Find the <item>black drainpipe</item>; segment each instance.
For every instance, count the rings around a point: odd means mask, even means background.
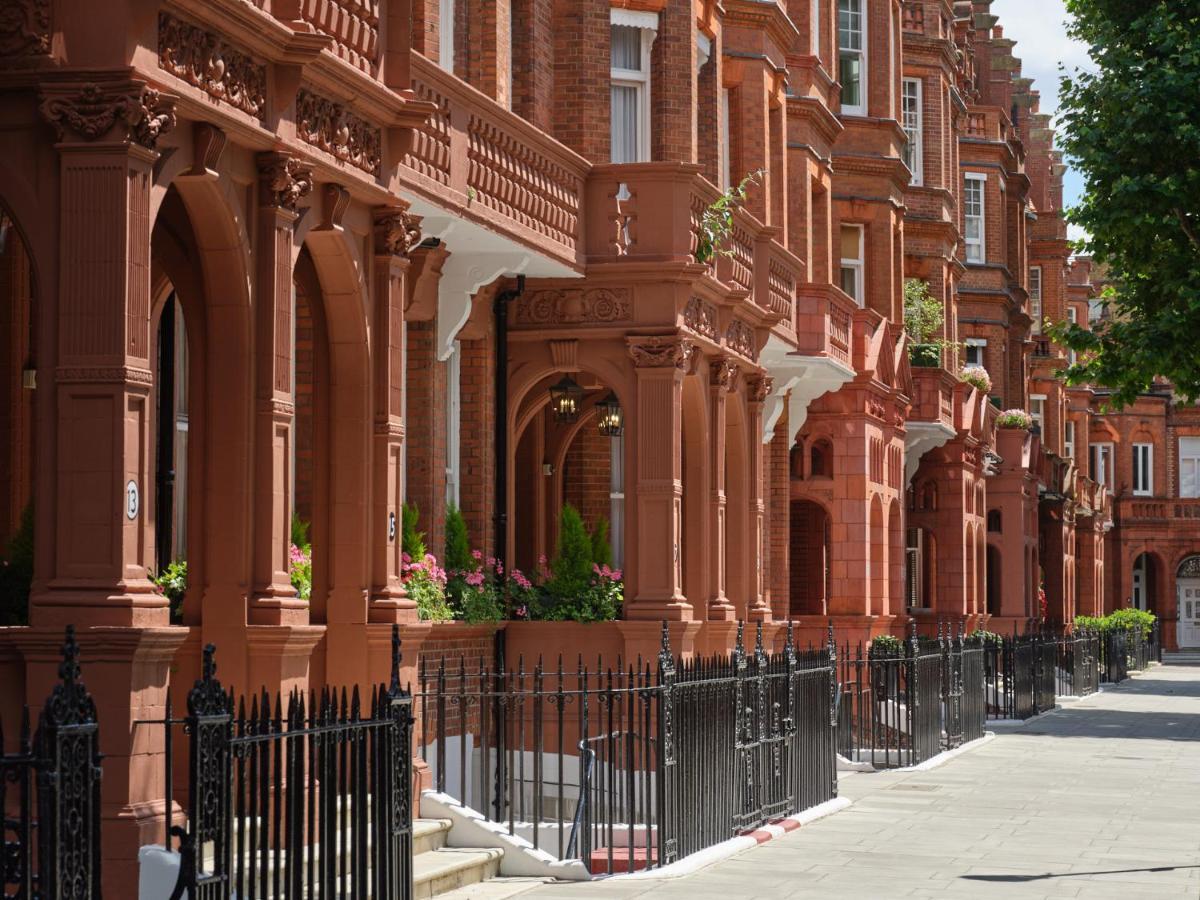
[[[525,289],[525,275],[518,275],[515,288],[498,293],[494,302],[496,361],[494,385],[495,421],[494,425],[495,483],[495,557],[503,564],[505,573],[509,571],[509,561],[507,557],[507,536],[508,528],[507,505],[508,475],[507,467],[508,449],[508,312],[510,302],[521,296]]]
[[[506,290],[498,293],[494,302],[496,353],[496,365],[494,377],[495,397],[494,449],[496,470],[495,477],[495,557],[503,567],[504,575],[496,577],[503,604],[507,607],[506,577],[509,570],[507,552],[508,422],[508,312],[510,302],[521,295],[525,288],[525,275],[518,275],[515,290]],[[493,807],[495,821],[504,821],[506,788],[504,711],[500,699],[506,668],[505,632],[499,629],[495,635],[494,654],[494,670],[496,674],[496,692],[492,712],[496,730],[493,737],[498,759],[495,775]]]

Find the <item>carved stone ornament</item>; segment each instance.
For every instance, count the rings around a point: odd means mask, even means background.
[[[414,215],[403,209],[389,207],[377,211],[375,217],[375,252],[381,255],[405,256],[421,241],[421,217]]]
[[[596,288],[590,289],[566,288],[536,291],[521,296],[515,310],[515,320],[517,324],[532,325],[584,324],[605,324],[631,321],[632,315],[632,303],[630,291],[626,288]]]
[[[686,371],[691,369],[696,350],[690,340],[676,336],[663,336],[659,337],[629,338],[629,352],[637,368],[664,368],[671,367]]]
[[[262,201],[264,205],[295,211],[299,200],[311,192],[313,186],[312,173],[300,160],[283,154],[275,153],[265,153],[259,155],[258,164]]]
[[[1200,578],[1200,556],[1191,556],[1182,562],[1177,572],[1177,578]]]
[[[748,379],[747,385],[748,396],[751,401],[757,403],[764,403],[773,389],[773,379],[769,376],[763,375]]]
[[[302,88],[296,97],[296,129],[300,139],[313,146],[373,175],[380,174],[382,167],[382,131],[350,112],[342,105]]]
[[[744,357],[752,360],[756,358],[756,342],[753,328],[743,321],[735,318],[730,323],[726,332],[725,339],[727,346],[733,351]]]
[[[714,305],[706,303],[697,297],[692,297],[688,302],[684,311],[684,323],[687,328],[697,334],[715,341],[719,341],[719,333],[717,323],[717,312]]]
[[[50,48],[50,0],[0,0],[0,60],[15,57],[42,55],[48,53]]]
[[[710,367],[710,385],[728,391],[734,387],[739,370],[737,364],[733,359],[723,358],[711,362]]]
[[[164,11],[159,17],[159,64],[162,69],[202,90],[210,96],[223,101],[261,121],[266,118],[267,68],[246,53],[233,47],[219,35],[178,19]]]
[[[112,135],[122,140],[136,143],[153,150],[158,138],[175,126],[174,97],[159,92],[140,82],[127,82],[111,85],[88,82],[60,93],[51,94],[42,102],[41,113],[57,129],[61,141],[70,132],[90,142]]]

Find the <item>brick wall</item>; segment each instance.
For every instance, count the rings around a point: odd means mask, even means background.
[[[667,0],[666,7],[659,13],[659,32],[652,51],[651,108],[651,139],[652,159],[659,160],[696,162],[696,118],[697,98],[695,72],[695,15],[691,0]]]
[[[553,24],[554,81],[553,130],[555,138],[594,162],[605,163],[610,160],[610,8],[607,0],[556,0]]]
[[[485,336],[479,339],[461,342],[460,385],[461,414],[460,445],[460,508],[466,521],[471,546],[491,556],[494,552],[495,419],[494,382],[496,361],[493,324],[489,316]]]
[[[512,10],[514,98],[513,110],[535,126],[547,132],[554,131],[553,101],[555,78],[553,52],[555,41],[553,0],[513,0]]]
[[[564,500],[578,509],[587,527],[591,530],[600,518],[608,519],[610,515],[611,457],[611,439],[600,434],[593,419],[589,419],[580,429],[565,458],[563,470]]]
[[[294,513],[305,522],[312,523],[314,502],[315,446],[314,420],[315,416],[315,386],[316,366],[314,337],[315,333],[312,307],[307,292],[298,280],[296,290],[295,376],[294,389],[295,418],[294,423],[295,460],[294,467]]]

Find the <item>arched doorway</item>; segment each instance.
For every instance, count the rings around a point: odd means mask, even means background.
[[[808,500],[792,500],[790,506],[790,615],[826,615],[830,584],[830,517],[820,505]]]
[[[1141,553],[1135,559],[1132,569],[1130,602],[1134,608],[1159,614],[1159,589],[1161,578],[1157,556],[1150,553]]]
[[[1183,560],[1177,571],[1176,582],[1178,610],[1177,633],[1177,641],[1179,649],[1190,648],[1200,648],[1200,555],[1195,555]]]
[[[989,544],[986,550],[986,595],[987,613],[992,616],[997,616],[1001,615],[1002,581],[1002,574],[1000,553],[997,547]]]
[[[33,571],[33,486],[35,474],[34,401],[36,384],[35,291],[31,256],[14,220],[0,200],[0,561],[0,625],[25,624],[28,620],[28,600]]]
[[[189,369],[188,336],[183,306],[172,289],[162,302],[156,331],[155,414],[155,570],[161,573],[173,562],[187,560],[188,504]]]
[[[881,500],[878,495],[874,495],[870,502],[869,535],[869,558],[868,601],[867,612],[871,615],[886,615],[887,565],[888,540]]]

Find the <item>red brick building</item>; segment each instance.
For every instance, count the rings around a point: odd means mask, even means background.
[[[1063,355],[1038,336],[1041,318],[1085,308],[1092,292],[1084,262],[1068,266],[1059,156],[1036,94],[985,0],[792,0],[786,2],[471,0],[179,0],[140,8],[71,10],[29,0],[0,29],[0,251],[2,539],[6,546],[32,508],[34,560],[27,625],[0,635],[13,692],[41,697],[59,628],[78,625],[98,701],[121,717],[152,718],[194,678],[202,643],[220,645],[224,681],[248,689],[373,682],[383,676],[391,624],[402,624],[407,649],[440,639],[403,591],[398,520],[402,501],[418,505],[430,549],[442,548],[447,504],[463,510],[472,546],[528,570],[554,551],[559,509],[570,501],[591,525],[606,517],[626,590],[622,620],[614,625],[515,629],[529,642],[632,654],[652,647],[664,618],[681,653],[727,651],[738,620],[796,621],[814,637],[831,618],[845,636],[868,636],[951,618],[1008,629],[1043,615],[1060,624],[1134,594],[1172,619],[1176,574],[1194,575],[1185,526],[1172,524],[1169,549],[1156,535],[1191,509],[1200,418],[1155,394],[1122,416],[1100,415],[1096,392],[1063,389],[1054,376]],[[162,828],[155,749],[108,728],[106,756],[129,777],[105,779],[106,854],[127,862],[136,843]],[[905,279],[923,280],[945,309],[944,347],[933,365],[913,366],[903,320]],[[704,251],[701,224],[720,194],[760,171],[716,254]],[[313,597],[301,601],[287,576],[292,513],[312,523]],[[149,575],[177,557],[189,562],[188,592],[175,625]],[[1128,497],[1120,475],[1142,443],[1154,444],[1154,494]],[[566,377],[579,390],[574,421],[554,415],[550,391]],[[1039,428],[996,428],[998,408],[1030,409]],[[598,410],[616,402],[624,434],[601,434]],[[990,391],[960,379],[965,364],[987,368]]]

